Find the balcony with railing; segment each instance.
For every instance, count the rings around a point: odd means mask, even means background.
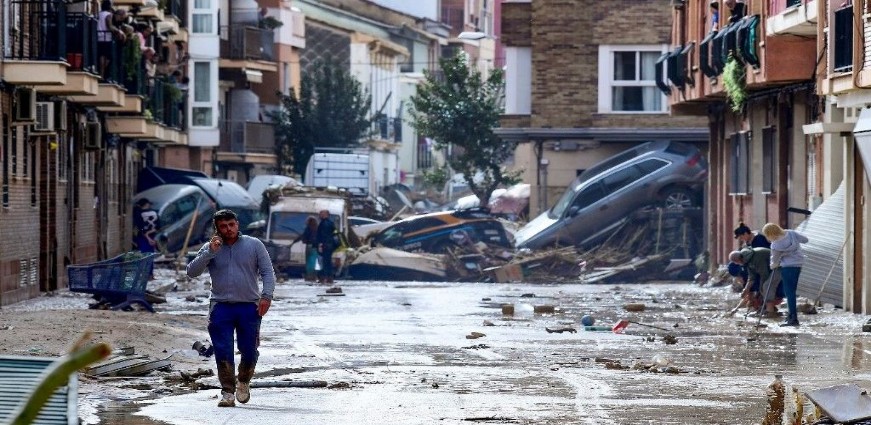
[[[401,143],[402,139],[402,118],[390,117],[384,114],[379,114],[372,122],[370,130],[373,138],[378,140],[387,141],[395,143]]]
[[[221,57],[233,60],[275,62],[274,43],[274,31],[270,29],[259,28],[252,25],[240,25],[221,26]]]
[[[770,36],[777,35],[791,35],[816,37],[817,31],[816,25],[818,12],[818,7],[817,0],[768,0],[769,8],[769,16],[767,19],[767,24],[766,35]]]
[[[663,92],[670,93],[671,106],[677,110],[699,106],[698,111],[704,111],[704,103],[721,99],[724,95],[724,71],[731,60],[743,70],[748,91],[811,80],[816,62],[816,33],[811,37],[784,37],[768,34],[767,25],[770,21],[761,15],[763,5],[754,3],[755,7],[748,11],[748,15],[732,22],[721,19],[715,29],[707,10],[707,2],[688,2],[683,13],[674,13],[673,38],[683,42],[675,46],[658,61],[658,86]],[[787,0],[779,0],[785,8]]]
[[[235,121],[231,120],[224,123],[224,128],[221,132],[221,139],[219,149],[219,153],[227,153],[244,156],[250,154],[260,154],[275,155],[275,133],[274,124],[270,123],[246,121]]]
[[[60,85],[35,85],[37,91],[45,94],[58,95],[97,95],[98,89],[97,18],[84,13],[67,13],[60,29],[61,35],[65,40],[65,45],[54,47],[58,49],[63,48],[64,52],[52,53],[50,57],[59,56],[63,53],[67,66],[66,84]]]
[[[8,6],[9,41],[4,56],[3,79],[6,83],[28,85],[66,85],[67,36],[66,29],[69,15],[66,4],[61,1],[12,1]]]
[[[862,24],[863,18],[858,18],[852,3],[829,1],[828,6],[830,17],[826,31],[827,36],[825,42],[827,43],[824,78],[820,85],[820,92],[824,95],[836,95],[871,84],[871,70],[865,69],[866,60],[863,60],[862,55],[867,49],[860,48],[863,42],[854,43],[854,36],[863,37],[867,26]],[[859,62],[854,64],[854,49],[862,49],[857,51]],[[856,24],[856,18],[860,19],[860,23]]]
[[[152,78],[147,85],[148,90],[146,115],[154,122],[175,129],[184,130],[185,126],[183,115],[186,99],[185,92],[180,89],[176,84],[164,77]]]

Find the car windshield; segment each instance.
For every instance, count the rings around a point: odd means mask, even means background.
[[[271,222],[269,228],[269,232],[268,239],[276,239],[280,240],[289,239],[294,239],[304,231],[306,218],[310,216],[317,217],[317,214],[302,212],[273,212],[270,217]],[[331,218],[334,223],[339,223],[340,219],[338,215],[331,215]]]
[[[575,195],[580,188],[582,175],[573,182],[559,200],[548,212],[548,217],[553,219],[561,217],[564,213],[566,209],[570,206]]]

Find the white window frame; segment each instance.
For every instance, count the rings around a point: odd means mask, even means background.
[[[191,33],[194,34],[217,35],[217,25],[218,25],[215,11],[213,5],[216,0],[208,0],[209,4],[207,8],[196,8],[196,0],[191,0],[191,16],[190,25]],[[211,21],[211,30],[207,32],[196,32],[194,22],[196,17],[208,15]]]
[[[207,64],[209,71],[208,81],[213,81],[218,75],[217,61],[208,61],[193,61],[190,66],[191,76],[189,99],[191,111],[190,125],[194,128],[215,128],[218,118],[216,114],[217,93],[215,91],[215,85],[210,83],[209,86],[208,99],[204,101],[196,101],[197,95],[197,87],[196,82],[197,76],[197,64]],[[196,125],[193,116],[193,111],[197,108],[206,108],[211,109],[211,123],[208,125]]]
[[[612,89],[615,85],[613,80],[614,70],[614,52],[649,52],[664,53],[668,51],[668,46],[664,44],[655,45],[600,45],[598,59],[598,113],[607,114],[628,114],[632,115],[643,114],[648,115],[669,113],[669,104],[668,97],[657,88],[655,80],[629,81],[621,81],[619,86],[629,87],[634,86],[651,87],[662,97],[661,101],[662,109],[657,111],[613,111],[612,106]]]

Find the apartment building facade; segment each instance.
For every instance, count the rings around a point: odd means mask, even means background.
[[[501,4],[501,42],[504,47],[506,80],[506,106],[501,128],[495,131],[503,138],[519,142],[512,167],[522,172],[522,180],[531,183],[530,214],[534,216],[550,207],[579,173],[605,158],[645,141],[668,140],[688,142],[706,150],[708,135],[707,121],[704,116],[677,115],[670,113],[668,98],[657,88],[654,77],[656,60],[663,54],[670,51],[672,6],[669,0],[649,1],[609,1],[606,8],[598,1],[559,2],[555,1],[508,1]]]
[[[2,198],[0,240],[0,305],[9,304],[66,286],[65,265],[93,262],[128,251],[131,239],[130,199],[135,191],[136,172],[147,162],[155,160],[161,145],[186,145],[184,114],[185,93],[170,81],[171,71],[185,72],[184,61],[174,53],[185,45],[186,2],[174,0],[159,4],[142,1],[117,0],[114,7],[127,11],[133,22],[149,28],[144,44],[157,55],[149,67],[155,74],[147,75],[143,49],[122,44],[97,28],[100,12],[92,2],[32,1],[3,2],[2,25],[3,48],[0,96],[0,178],[2,182]],[[99,41],[110,48],[98,50]]]

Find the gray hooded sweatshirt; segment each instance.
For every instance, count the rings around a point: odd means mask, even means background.
[[[785,236],[771,243],[771,267],[802,267],[805,258],[800,244],[808,242],[808,238],[800,233],[790,230],[785,230]]]

